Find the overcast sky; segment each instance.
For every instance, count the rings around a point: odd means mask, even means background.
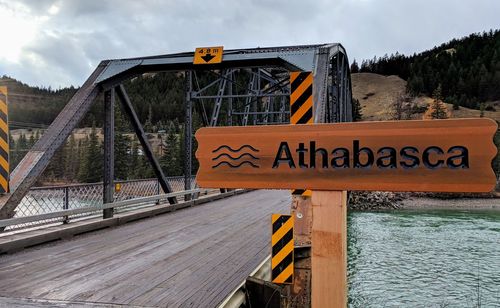
[[[101,59],[143,56],[194,50],[198,46],[213,46],[222,45],[227,49],[316,43],[341,42],[346,48],[350,59],[364,59],[397,52],[408,54],[425,50],[454,38],[486,30],[500,28],[500,0],[331,0],[298,0],[163,0],[0,0],[0,75],[8,75],[31,85],[50,86],[54,88],[71,85],[80,86]]]

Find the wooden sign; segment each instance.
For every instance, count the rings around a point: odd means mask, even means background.
[[[196,153],[200,166],[197,176],[197,182],[201,187],[224,188],[250,188],[289,189],[298,188],[324,190],[366,190],[448,192],[490,192],[497,180],[490,164],[498,151],[493,142],[493,136],[497,129],[497,123],[489,119],[452,119],[446,120],[370,122],[327,124],[238,127],[219,127],[199,129],[196,134],[199,146]]]
[[[215,47],[206,47],[196,48],[194,55],[193,62],[193,64],[217,64],[222,62],[223,50],[223,46],[219,46]]]

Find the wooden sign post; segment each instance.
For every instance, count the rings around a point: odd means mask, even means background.
[[[492,140],[498,126],[494,120],[484,119],[460,119],[421,121],[368,122],[328,124],[203,128],[197,131],[196,136],[199,145],[196,154],[200,164],[197,176],[199,187],[220,188],[292,189],[299,187],[312,190],[312,274],[311,301],[312,307],[345,307],[347,302],[347,257],[346,224],[347,190],[455,192],[489,192],[495,187],[496,178],[490,164],[498,151]]]
[[[311,285],[312,303],[312,307],[347,307],[347,197],[347,191],[313,191],[312,196],[313,219],[312,232],[311,262],[312,268],[312,280]]]

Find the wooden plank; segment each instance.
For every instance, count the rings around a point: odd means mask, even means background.
[[[204,229],[196,228],[198,215],[193,215],[194,210],[179,216],[177,221],[167,229],[156,219],[150,222],[154,227],[146,231],[134,230],[140,236],[131,236],[129,228],[115,231],[120,231],[128,241],[120,240],[110,248],[103,247],[97,250],[91,251],[82,259],[89,263],[82,269],[76,268],[74,272],[80,275],[68,275],[57,282],[54,286],[55,291],[44,295],[54,299],[61,296],[78,300],[89,299],[96,300],[109,293],[111,297],[116,297],[116,289],[123,293],[127,289],[136,289],[130,281],[146,286],[163,281],[162,270],[177,270],[185,261],[189,261],[184,258],[177,264],[170,262],[162,264],[166,257],[176,256],[176,251],[189,252],[189,246],[198,247],[207,237],[218,233],[222,230],[214,226],[204,225]],[[210,217],[211,213],[205,208],[200,211],[206,218]],[[77,289],[65,288],[66,284],[70,286],[78,283],[83,280]],[[97,285],[105,287],[103,291],[97,293]],[[169,236],[161,236],[168,230],[170,234]],[[144,274],[144,280],[139,276]],[[129,234],[123,234],[124,230]],[[123,300],[120,295],[119,300]]]
[[[112,304],[83,302],[47,300],[40,299],[22,298],[14,298],[0,297],[0,307],[17,308],[31,308],[29,307],[38,308],[42,307],[55,308],[117,308],[117,306]],[[145,307],[139,306],[127,306],[127,308],[143,308]]]
[[[104,249],[107,247],[100,247],[102,248],[95,252],[97,253],[92,256],[89,257],[96,259],[99,259],[100,256],[107,253],[110,250],[108,249]],[[79,259],[81,260],[82,258],[80,257]],[[92,266],[89,268],[93,268]],[[130,239],[129,237],[128,239]]]
[[[269,254],[269,238],[268,217],[271,212],[286,212],[291,199],[288,191],[256,191],[174,212],[76,237],[70,240],[42,246],[19,253],[0,257],[0,295],[9,298],[31,298],[35,300],[64,301],[71,303],[89,303],[163,307],[168,304],[174,306],[213,307],[220,302],[243,281],[248,274]]]
[[[311,302],[312,308],[332,307],[333,308],[343,308],[347,306],[347,195],[347,191],[313,191],[312,198],[313,217],[312,232],[312,252],[311,263],[312,269]]]
[[[137,267],[136,270],[125,273],[128,277],[124,277],[117,276],[108,282],[117,288],[121,288],[120,285],[125,278],[127,282],[133,281],[141,287],[135,289],[129,286],[130,290],[123,296],[119,300],[127,303],[129,297],[136,297],[146,291],[141,289],[153,284],[159,287],[166,288],[164,282],[168,280],[174,286],[181,286],[184,288],[191,283],[194,278],[192,273],[196,271],[196,275],[197,282],[206,275],[211,276],[203,273],[198,266],[198,264],[207,268],[211,268],[210,264],[213,260],[221,259],[218,256],[220,249],[218,243],[224,239],[226,230],[234,229],[238,227],[228,223],[227,228],[221,225],[216,228],[214,223],[208,230],[208,224],[203,228],[189,228],[192,230],[189,235],[195,240],[187,241],[181,241],[183,246],[175,249],[179,251],[165,259],[160,259],[155,262],[150,262],[151,265],[144,268]],[[112,297],[114,292],[102,292],[96,295],[100,301],[107,301]],[[206,219],[213,222],[214,217],[207,216]],[[230,213],[227,217],[235,220]],[[159,252],[151,252],[147,257],[152,254],[156,254]],[[165,255],[165,253],[160,252],[160,255]],[[180,294],[175,291],[177,297]],[[228,251],[224,248],[223,252]],[[182,237],[186,238],[187,234]],[[206,253],[209,251],[213,253]]]
[[[109,227],[121,225],[126,223],[145,218],[167,213],[176,210],[195,205],[198,205],[217,200],[245,192],[245,190],[238,190],[215,195],[204,196],[198,199],[173,205],[169,205],[156,207],[148,207],[128,212],[115,215],[114,218],[105,220],[99,219],[91,219],[64,225],[60,225],[32,231],[0,237],[0,254],[5,253],[9,253],[18,251],[24,248],[49,242],[56,240],[63,239],[82,233]]]

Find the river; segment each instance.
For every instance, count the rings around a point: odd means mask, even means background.
[[[401,210],[388,212],[350,212],[348,218],[348,264],[349,286],[349,307],[500,307],[500,211]]]

